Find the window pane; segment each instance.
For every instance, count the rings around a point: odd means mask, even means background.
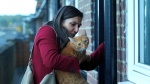
[[[139,2],[139,55],[140,53],[139,57],[140,55],[139,60],[139,62],[147,65],[150,65],[150,9],[149,11],[150,5],[150,0],[144,0],[146,1],[142,0],[139,0],[140,4]]]

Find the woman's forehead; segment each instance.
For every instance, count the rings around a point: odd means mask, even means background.
[[[78,16],[77,17],[69,18],[65,20],[65,21],[79,23],[77,24],[81,24],[82,18]]]

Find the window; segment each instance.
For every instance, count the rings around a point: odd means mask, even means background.
[[[127,49],[128,71],[127,69],[128,73],[127,76],[129,80],[137,84],[148,84],[150,80],[150,24],[149,26],[150,20],[150,10],[148,10],[148,9],[150,5],[150,0],[127,0],[128,5],[127,14],[128,19],[127,22]]]
[[[140,55],[139,53],[139,57],[138,61],[143,64],[145,64],[149,66],[150,66],[150,24],[149,26],[150,20],[150,10],[148,10],[148,7],[150,7],[150,2],[149,0],[145,0],[145,3],[143,0],[139,2],[143,4],[139,4],[140,12],[139,10],[139,15],[140,19],[139,17],[139,23],[138,21],[139,26],[138,28],[140,29],[138,30],[142,32],[139,32],[139,44],[138,44],[140,48],[139,51]]]

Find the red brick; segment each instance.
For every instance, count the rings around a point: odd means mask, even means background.
[[[121,72],[122,73],[126,73],[126,64],[120,61],[120,63],[118,60],[117,65],[117,70]]]
[[[119,50],[117,50],[117,60],[121,60],[121,51]]]
[[[125,1],[123,1],[119,4],[121,5],[121,10],[125,10]]]
[[[120,82],[120,73],[117,73],[117,81]]]
[[[123,61],[126,61],[126,52],[125,51],[121,51],[121,59],[119,60]]]
[[[124,39],[122,39],[122,40],[121,44],[122,42],[121,47],[124,48],[126,47],[126,40]]]
[[[121,15],[121,24],[125,24],[125,15]]]
[[[120,5],[118,3],[116,6],[116,10],[119,11],[120,11]]]
[[[121,63],[122,62],[117,62],[117,70],[121,72],[121,65],[122,67]]]
[[[117,38],[117,47],[120,48],[121,48],[121,39],[119,38]]]
[[[121,16],[119,15],[117,15],[117,24],[120,24],[121,26]]]
[[[121,27],[121,36],[125,37],[125,27]]]
[[[121,28],[119,26],[117,29],[117,36],[121,36]]]

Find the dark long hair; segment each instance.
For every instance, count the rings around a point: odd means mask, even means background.
[[[61,8],[60,8],[55,16],[52,21],[50,21],[46,24],[52,26],[55,30],[59,39],[59,41],[60,51],[63,47],[64,49],[64,47],[67,43],[69,41],[68,37],[66,33],[66,29],[62,27],[62,23],[64,20],[78,16],[82,18],[83,18],[83,13],[81,12],[76,8],[72,6],[65,6]]]

